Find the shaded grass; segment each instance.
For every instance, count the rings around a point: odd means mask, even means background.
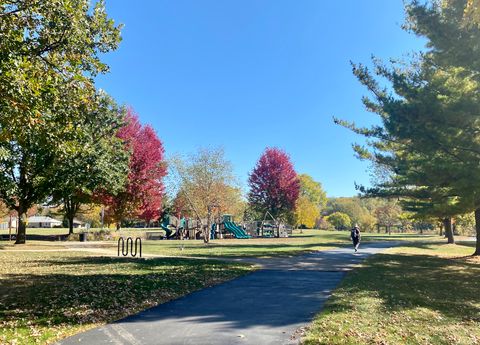
[[[392,249],[383,254],[376,255],[367,260],[361,268],[349,273],[327,303],[324,311],[315,319],[304,340],[304,344],[480,344],[480,291],[478,281],[480,270],[480,259],[467,256],[473,252],[474,243],[464,243],[457,245],[450,245],[435,243],[414,243],[407,246]]]
[[[144,309],[211,285],[228,280],[253,270],[251,266],[215,261],[184,259],[134,259],[95,257],[76,252],[36,252],[14,252],[2,251],[0,255],[0,330],[0,344],[22,344],[49,343],[88,328],[121,318]]]

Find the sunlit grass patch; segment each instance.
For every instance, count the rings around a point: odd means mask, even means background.
[[[295,230],[292,236],[285,238],[222,239],[211,240],[209,244],[205,245],[202,240],[143,240],[143,253],[165,256],[220,257],[266,257],[292,255],[321,250],[326,250],[341,246],[349,246],[351,243],[349,231]],[[74,247],[90,248],[94,247],[108,249],[114,254],[117,244],[116,239],[121,236],[128,237],[145,237],[145,230],[136,229],[132,230],[124,230],[111,233],[112,240],[81,243],[74,241],[63,242],[59,241],[48,241],[28,240],[26,245],[14,246],[12,242],[0,243],[0,250],[29,250],[68,249]],[[405,234],[362,233],[362,243],[381,241],[433,242],[444,241],[436,235]],[[38,234],[46,233],[50,235],[55,235],[55,231],[64,233],[64,229],[28,229],[33,234]]]
[[[239,240],[235,239],[213,240],[207,245],[200,241],[180,241],[176,240],[164,241],[145,241],[145,253],[164,255],[174,255],[206,257],[210,256],[229,257],[269,257],[283,255],[292,255],[315,251],[331,249],[340,246],[347,246],[351,244],[350,235],[349,231],[303,230],[302,234],[297,229],[292,236],[287,238],[261,238],[243,239]],[[427,242],[440,240],[439,236],[433,235],[403,234],[387,234],[365,233],[362,238],[364,242],[385,241],[418,241]]]
[[[305,344],[480,344],[480,291],[478,283],[478,277],[480,273],[480,261],[467,256],[473,252],[472,244],[454,245],[419,243],[392,249],[385,253],[377,255],[367,260],[363,267],[350,273],[328,301],[324,312],[319,315],[313,323],[305,339]]]

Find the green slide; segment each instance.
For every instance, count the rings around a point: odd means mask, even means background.
[[[161,223],[160,226],[166,233],[166,238],[169,239],[176,235],[176,228],[175,231],[173,231],[167,226],[169,225],[165,223]]]
[[[245,233],[245,231],[234,223],[232,222],[224,222],[225,228],[227,230],[231,232],[236,238],[240,239],[244,239],[251,238],[251,236]]]

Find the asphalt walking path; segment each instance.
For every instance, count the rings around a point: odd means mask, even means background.
[[[363,243],[358,253],[354,254],[352,248],[341,248],[285,258],[267,259],[241,259],[261,265],[261,269],[250,274],[219,285],[198,291],[178,299],[152,308],[118,321],[62,340],[58,344],[90,344],[166,345],[189,344],[195,345],[254,344],[298,344],[303,329],[321,309],[333,290],[343,278],[347,271],[352,269],[367,257],[399,244],[399,242]]]

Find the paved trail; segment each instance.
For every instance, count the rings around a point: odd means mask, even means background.
[[[263,266],[260,270],[229,282],[196,292],[174,301],[160,305],[114,323],[85,332],[63,340],[58,344],[97,344],[164,345],[190,344],[194,345],[255,344],[295,344],[299,342],[298,330],[307,325],[320,310],[332,291],[344,277],[345,273],[367,257],[397,244],[393,242],[364,244],[359,253],[353,254],[351,248],[343,248],[313,253],[289,258],[269,259],[243,259]]]

